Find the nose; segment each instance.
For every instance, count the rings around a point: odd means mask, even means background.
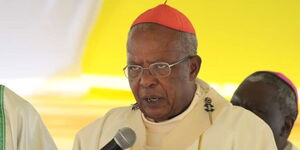
[[[143,70],[143,71],[140,78],[140,85],[145,88],[149,88],[154,87],[156,86],[158,82],[156,77],[153,76],[149,69],[147,69]]]

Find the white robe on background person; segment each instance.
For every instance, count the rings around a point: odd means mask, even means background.
[[[34,109],[32,105],[9,89],[0,84],[0,110],[1,108],[0,117],[0,131],[1,129],[0,138],[0,150],[58,150],[52,138],[47,129],[42,121],[40,116],[38,112]]]

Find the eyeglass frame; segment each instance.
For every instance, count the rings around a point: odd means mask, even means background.
[[[139,65],[126,65],[123,69],[123,71],[126,77],[129,79],[129,77],[128,77],[129,75],[126,75],[126,70],[128,67],[129,66],[134,66],[138,67],[142,69],[141,73],[137,76],[131,79],[136,79],[136,78],[141,76],[146,69],[149,70],[149,71],[151,74],[152,75],[155,77],[157,77],[157,75],[156,75],[153,73],[152,73],[150,69],[151,67],[152,66],[156,64],[166,64],[170,69],[170,70],[169,74],[168,74],[164,76],[158,76],[161,77],[166,77],[170,75],[172,70],[171,67],[172,67],[185,61],[197,55],[191,55],[187,56],[171,64],[170,64],[166,62],[156,62],[149,65],[149,67],[145,68]]]

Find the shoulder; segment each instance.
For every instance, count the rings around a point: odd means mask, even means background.
[[[123,125],[127,117],[132,111],[131,112],[131,107],[118,107],[120,108],[115,108],[109,111],[102,117],[96,120],[83,128],[77,132],[73,146],[73,150],[94,149],[98,149],[101,144],[104,140],[106,144],[113,137],[117,128],[118,130],[118,126]]]
[[[232,105],[225,108],[220,114],[212,126],[208,130],[206,134],[211,139],[220,135],[223,138],[228,140],[226,141],[231,141],[235,149],[257,149],[272,150],[276,149],[276,145],[274,139],[272,131],[268,125],[261,119],[251,112],[241,107],[237,106],[232,106]]]
[[[2,87],[1,89],[3,93],[2,94],[4,102],[4,106],[6,114],[13,114],[12,115],[13,116],[24,117],[28,116],[32,117],[33,116],[39,116],[38,112],[36,110],[30,103],[14,92],[6,87],[1,85]]]
[[[131,109],[131,107],[119,107],[117,108],[111,109],[111,110],[107,112],[104,116],[96,120],[88,125],[84,127],[80,130],[78,131],[77,136],[78,137],[86,136],[90,136],[91,133],[95,134],[95,132],[100,133],[104,125],[106,122],[110,124],[114,124],[120,122],[122,122],[128,113],[130,113]]]
[[[205,95],[205,97],[210,97],[214,106],[215,110],[213,113],[213,118],[215,118],[216,125],[220,124],[220,126],[224,126],[226,125],[231,126],[229,127],[233,129],[242,128],[246,128],[250,126],[261,127],[268,128],[267,124],[253,113],[243,108],[238,106],[234,106],[222,96],[215,90],[212,88],[205,82],[197,78],[196,82],[198,86],[201,90],[198,90],[198,95]]]
[[[237,125],[239,125],[241,127],[245,127],[245,125],[250,126],[255,126],[257,128],[266,128],[270,129],[268,125],[260,118],[250,111],[241,107],[237,106],[232,106],[232,111],[236,116],[237,121],[238,119]]]
[[[273,139],[273,134],[269,126],[261,119],[257,116],[251,112],[241,107],[229,104],[225,107],[224,107],[216,118],[213,124],[209,130],[208,129],[208,133],[212,133],[212,135],[218,134],[221,133],[225,136],[231,136],[231,138],[235,139],[240,138],[247,139],[251,140],[251,138],[257,137],[265,137],[271,139]]]
[[[220,118],[222,121],[231,126],[235,129],[249,129],[246,131],[251,131],[252,128],[259,129],[266,128],[270,129],[268,125],[260,118],[250,111],[247,110],[241,107],[237,106],[230,105],[225,109],[223,115],[222,113],[222,118]]]
[[[6,125],[7,129],[8,127],[7,133],[11,136],[10,140],[15,140],[19,143],[24,143],[24,149],[57,149],[55,144],[52,138],[44,124],[41,119],[39,114],[31,104],[21,97],[9,89],[1,85],[1,92],[3,97]],[[28,136],[28,134],[34,134],[34,136]]]
[[[274,149],[276,146],[271,128],[261,119],[253,113],[241,107],[237,106],[232,106],[227,108],[218,123],[219,125],[218,129],[224,130],[230,134],[232,140],[235,141],[235,146],[240,148],[237,149],[242,149],[245,147],[252,145],[253,143],[257,143],[256,144],[253,148],[254,149]],[[248,141],[253,141],[251,142]]]

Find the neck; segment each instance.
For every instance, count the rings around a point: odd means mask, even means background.
[[[146,116],[144,117],[148,120],[152,122],[156,122],[157,123],[169,120],[176,117],[177,116],[181,114],[187,110],[191,104],[193,100],[195,93],[197,89],[197,85],[195,83],[195,81],[190,90],[187,90],[192,92],[188,92],[188,93],[185,99],[186,101],[187,102],[183,105],[186,106],[182,108],[179,112],[174,115],[169,117],[169,118],[162,120],[156,120],[152,118],[150,118]]]
[[[189,94],[187,94],[186,102],[185,107],[183,107],[181,111],[175,115],[169,118],[170,119],[175,117],[179,115],[185,111],[186,111],[188,107],[189,107],[193,100],[197,87],[195,83],[194,83],[191,89],[192,90],[187,90],[192,92],[189,92]]]

